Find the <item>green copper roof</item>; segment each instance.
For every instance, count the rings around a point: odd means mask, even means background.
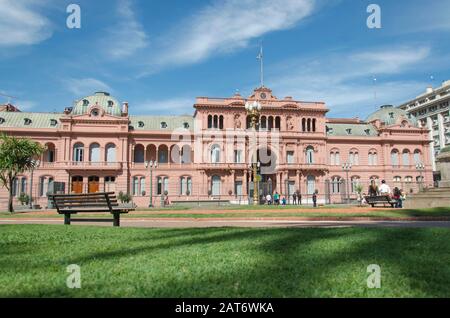
[[[370,121],[378,119],[386,125],[392,125],[396,123],[398,118],[403,116],[405,118],[414,126],[418,127],[417,119],[413,116],[400,108],[396,108],[390,105],[383,106],[377,111],[368,116],[366,121],[370,122]]]
[[[130,116],[130,126],[132,126],[134,130],[138,131],[153,130],[170,131],[174,129],[181,128],[185,128],[185,125],[187,125],[187,129],[193,130],[194,126],[194,117],[185,115],[187,116]],[[163,123],[167,124],[165,129]]]
[[[107,92],[97,92],[93,95],[87,96],[75,102],[75,104],[71,114],[75,115],[79,115],[87,113],[90,107],[97,105],[105,110],[106,113],[115,116],[121,116],[121,106],[118,101]]]
[[[48,128],[55,129],[59,128],[60,124],[59,118],[64,115],[61,113],[42,113],[20,112],[0,112],[0,129],[3,128]]]
[[[378,135],[377,131],[373,125],[369,124],[356,124],[334,123],[326,123],[327,133],[328,136],[376,136]]]
[[[442,148],[440,152],[441,153],[450,152],[450,146],[445,146],[447,147]]]

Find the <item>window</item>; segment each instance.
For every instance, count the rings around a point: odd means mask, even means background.
[[[315,191],[315,177],[311,175],[308,175],[307,178],[306,182],[307,184],[307,193],[308,195],[312,195]]]
[[[377,152],[375,150],[371,150],[370,152],[369,150],[369,155],[368,162],[369,160],[369,165],[377,165]]]
[[[294,152],[295,151],[287,151],[287,155],[286,153],[287,159],[287,163],[289,164],[293,164],[295,163]]]
[[[240,150],[234,150],[234,163],[242,163],[242,151]]]
[[[331,193],[336,194],[340,193],[341,191],[342,179],[340,177],[336,176],[331,179]]]
[[[351,135],[352,133],[352,129],[351,128],[347,128],[346,131],[348,135]]]
[[[330,165],[340,165],[340,155],[339,151],[333,150],[330,154]]]
[[[138,127],[142,128],[143,126],[144,128],[144,122],[143,121],[139,121],[138,123]]]
[[[308,146],[306,149],[306,163],[309,164],[313,164],[314,162],[314,148],[312,146]]]
[[[57,120],[55,119],[51,119],[50,122],[51,127],[52,126],[56,126],[57,124]]]
[[[164,176],[161,176],[157,178],[157,194],[160,195],[165,194],[166,190],[168,193],[169,189],[169,178]]]
[[[403,166],[409,166],[410,162],[409,157],[410,157],[410,153],[409,150],[404,150],[402,154],[402,162]]]
[[[413,182],[413,177],[411,176],[406,176],[405,178],[405,182],[408,183],[409,183]]]
[[[95,117],[99,115],[99,110],[95,108],[93,110],[92,108],[91,115]]]
[[[394,176],[393,181],[394,182],[401,182],[401,177],[399,176]]]
[[[116,146],[113,144],[108,144],[106,147],[105,151],[106,153],[106,162],[116,162]]]
[[[399,154],[398,150],[395,150],[395,149],[391,151],[391,162],[392,166],[397,167],[399,166]]]
[[[180,195],[186,195],[188,196],[192,194],[192,181],[191,177],[180,177]]]
[[[211,180],[211,194],[214,196],[219,196],[221,191],[220,190],[221,181],[221,177],[216,175],[217,176],[213,176]]]
[[[26,177],[17,177],[13,179],[12,194],[14,197],[18,196],[22,193],[27,193],[27,181]]]
[[[99,162],[100,160],[100,145],[96,143],[92,144],[91,143],[89,150],[89,158],[91,162]]]
[[[139,144],[135,146],[134,151],[134,158],[133,158],[135,163],[144,163],[144,146],[140,144]]]
[[[235,184],[235,195],[236,197],[240,197],[244,194],[243,193],[242,181],[236,181]]]
[[[31,125],[32,121],[31,119],[27,118],[24,119],[24,124],[27,125]]]
[[[106,176],[104,179],[105,187],[105,191],[108,192],[115,192],[115,185],[116,177],[112,176]]]
[[[132,187],[132,195],[135,196],[145,196],[146,192],[145,191],[145,177],[141,176],[135,176],[134,178],[133,176]]]
[[[350,150],[349,157],[349,162],[353,165],[359,165],[359,156],[358,151],[354,150],[352,150],[351,152]]]
[[[189,123],[185,122],[184,121],[183,126],[186,130],[187,129],[189,128]]]
[[[0,124],[3,124],[5,121],[6,120],[2,117],[0,117]]]
[[[161,122],[160,125],[161,130],[162,129],[166,129],[167,127],[167,123],[165,122]]]
[[[81,143],[76,143],[73,148],[73,161],[78,162],[82,162],[84,159],[84,145]]]
[[[370,134],[370,129],[366,129],[364,130],[365,134],[369,136]]]
[[[85,107],[87,107],[89,105],[89,101],[85,99],[84,98],[82,106],[83,105]]]
[[[47,194],[49,191],[53,183],[53,177],[44,176],[39,178],[39,196],[42,197],[47,196]]]
[[[421,157],[421,153],[420,150],[415,150],[414,153],[413,158],[414,156],[413,160],[414,158],[414,164],[417,164],[422,163]]]
[[[214,163],[219,163],[220,161],[220,149],[219,145],[213,145],[211,149],[211,162]]]
[[[352,176],[354,177],[351,177],[351,189],[352,193],[356,193],[357,191],[356,192],[357,185],[358,187],[361,183],[360,181],[360,177],[356,176]]]

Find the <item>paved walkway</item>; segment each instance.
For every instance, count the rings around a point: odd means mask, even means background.
[[[128,227],[163,228],[193,228],[216,227],[277,227],[281,228],[285,227],[296,228],[321,227],[413,227],[443,227],[450,228],[450,221],[372,221],[368,220],[360,221],[313,221],[279,220],[206,220],[196,219],[188,220],[166,219],[121,219],[121,227]],[[0,224],[63,224],[63,219],[0,219]],[[107,226],[111,227],[113,223],[93,222],[73,222],[73,225],[84,225]]]

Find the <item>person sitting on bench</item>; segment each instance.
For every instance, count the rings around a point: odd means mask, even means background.
[[[371,180],[371,183],[368,189],[368,195],[371,197],[377,196],[379,192],[378,186],[376,185],[375,180]]]
[[[387,186],[385,179],[380,182],[382,183],[380,187],[379,188],[379,194],[381,195],[385,195],[390,197],[391,195],[391,189],[388,184]]]

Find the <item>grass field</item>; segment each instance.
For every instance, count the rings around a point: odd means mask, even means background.
[[[195,218],[199,219],[206,218],[260,218],[264,217],[275,218],[297,217],[320,218],[347,218],[351,217],[390,218],[399,218],[397,219],[416,217],[439,218],[446,217],[450,219],[450,208],[408,209],[373,209],[369,211],[363,209],[365,208],[352,207],[347,210],[334,208],[304,209],[287,209],[281,207],[277,210],[257,209],[243,210],[240,209],[236,210],[205,210],[201,209],[183,210],[167,210],[163,209],[155,210],[142,210],[134,211],[121,216],[125,218]],[[37,212],[29,213],[14,213],[0,212],[0,218],[64,218],[55,212],[51,213],[41,213]],[[76,217],[112,217],[109,213],[97,214],[89,214],[81,214]]]
[[[237,297],[450,297],[450,230],[442,228],[393,229],[389,228],[254,229],[232,228],[190,229],[145,229],[32,225],[0,225],[0,297]],[[77,264],[81,266],[82,289],[70,289],[66,287],[66,265]],[[365,283],[369,275],[366,271],[369,264],[380,264],[382,281],[380,289],[369,289]]]

